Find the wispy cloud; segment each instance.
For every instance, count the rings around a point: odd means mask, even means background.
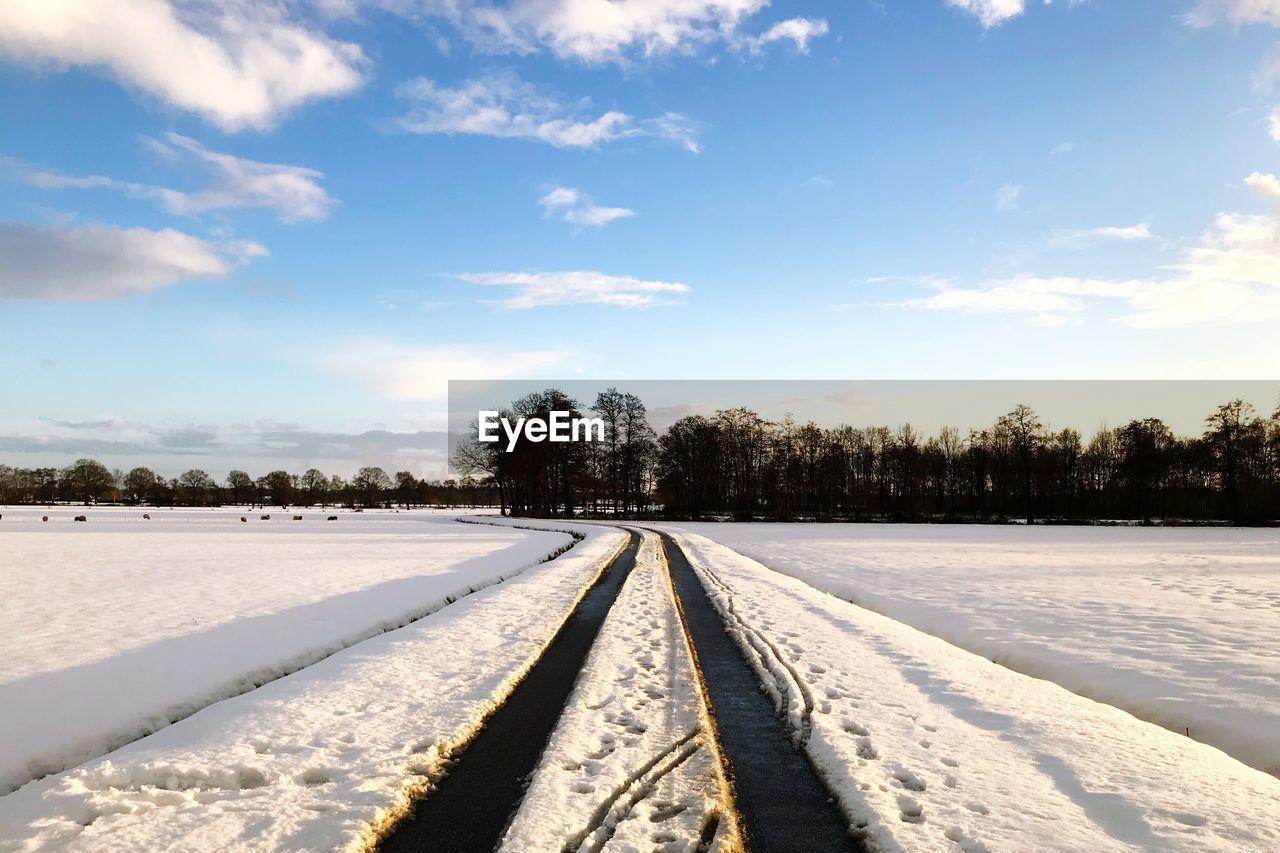
[[[945,282],[934,287],[934,294],[893,304],[902,307],[981,314],[988,313],[1024,314],[1031,318],[1052,315],[1056,319],[1079,313],[1092,306],[1121,305],[1129,312],[1111,319],[1138,328],[1171,328],[1211,323],[1226,324],[1280,320],[1280,218],[1226,213],[1218,215],[1213,225],[1196,246],[1185,251],[1179,261],[1145,278],[1119,279],[1024,275],[989,281],[970,287]]]
[[[758,35],[750,35],[747,23],[769,5],[763,0],[638,0],[512,0],[499,4],[475,0],[359,0],[362,4],[374,6],[411,18],[444,17],[471,43],[484,52],[527,54],[545,50],[557,57],[596,64],[607,62],[629,65],[649,59],[673,55],[693,55],[717,45],[756,51],[769,44],[788,41],[803,53],[811,39],[827,33],[826,21],[798,18],[776,22]],[[342,0],[343,11],[353,13],[357,0]]]
[[[501,306],[516,309],[575,304],[601,304],[632,308],[668,304],[670,296],[689,292],[689,286],[680,282],[648,281],[629,276],[617,276],[595,271],[567,271],[534,273],[500,272],[458,274],[455,278],[482,286],[511,288],[515,294],[495,301]]]
[[[570,107],[557,96],[520,79],[510,72],[496,72],[449,87],[420,76],[399,86],[398,94],[411,103],[410,110],[397,120],[397,125],[407,132],[425,134],[468,134],[539,141],[559,147],[591,147],[629,137],[650,136],[676,140],[694,154],[699,150],[692,127],[681,116],[672,112],[650,120],[639,120],[619,110],[609,110],[595,116],[583,115],[583,106]]]
[[[986,28],[997,26],[1008,20],[1021,15],[1025,10],[1025,0],[946,0],[947,5],[957,8],[974,17]]]
[[[1153,236],[1147,223],[1140,223],[1130,226],[1111,226],[1059,231],[1049,239],[1052,244],[1058,246],[1080,246],[1107,241],[1137,241],[1151,239]]]
[[[1024,188],[1020,185],[1014,184],[1006,184],[998,189],[995,194],[995,202],[997,210],[1004,212],[1009,212],[1017,209],[1021,198],[1024,192]]]
[[[289,17],[290,5],[273,2],[171,3],[164,0],[145,2],[43,2],[39,0],[12,0],[0,4],[0,56],[39,68],[70,66],[102,70],[127,87],[138,89],[170,105],[196,113],[225,131],[268,128],[289,110],[311,100],[349,93],[362,83],[367,62],[359,46],[330,38]]]
[[[213,182],[205,188],[188,192],[160,186],[95,175],[75,176],[44,169],[10,158],[0,159],[0,166],[9,178],[34,187],[49,189],[105,189],[122,193],[130,197],[155,201],[171,212],[183,215],[219,210],[254,207],[273,209],[284,222],[325,219],[334,202],[320,184],[324,174],[316,170],[298,166],[260,162],[210,150],[190,138],[174,133],[167,133],[162,140],[147,138],[147,143],[154,150],[173,160],[192,159],[213,176]]]
[[[120,228],[101,224],[63,225],[0,223],[0,299],[69,300],[100,300],[116,298],[132,292],[153,290],[185,280],[221,278],[229,274],[233,265],[214,244],[172,229]]]
[[[590,227],[600,227],[618,219],[635,216],[634,210],[618,207],[607,207],[596,205],[591,198],[577,189],[557,186],[553,188],[537,201],[542,208],[546,217],[557,217],[572,224]]]
[[[744,37],[742,44],[747,49],[756,53],[760,52],[767,46],[776,42],[790,40],[794,45],[796,50],[801,53],[808,53],[810,40],[824,36],[829,32],[827,20],[798,17],[777,22],[760,35]]]
[[[1064,141],[1054,146],[1050,150],[1050,155],[1063,155],[1071,152],[1075,150],[1076,146],[1074,142]]]

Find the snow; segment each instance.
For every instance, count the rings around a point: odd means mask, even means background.
[[[1231,851],[1276,850],[1280,844],[1280,779],[1249,767],[1213,747],[1140,720],[1116,708],[1079,696],[1050,682],[1020,674],[890,618],[826,594],[695,533],[669,527],[704,580],[718,608],[730,618],[735,638],[751,658],[848,816],[880,851],[1092,850]]]
[[[729,795],[714,740],[707,736],[710,728],[690,650],[681,625],[658,536],[643,531],[636,564],[609,613],[523,801],[500,847],[512,853],[536,850],[688,851],[697,848],[705,830],[716,826],[710,850],[736,850],[737,828],[724,810]]]
[[[1280,530],[809,524],[691,524],[682,525],[826,592],[884,614],[1023,673],[1053,681],[1074,692],[1119,707],[1139,717],[1221,749],[1253,767],[1280,775]]]
[[[260,512],[146,510],[153,520],[143,521],[143,509],[6,509],[0,523],[0,597],[6,613],[0,624],[0,703],[0,795],[43,775],[68,768],[156,730],[207,705],[313,663],[346,646],[411,621],[466,593],[521,571],[572,540],[565,534],[452,523],[451,516],[410,513],[343,513],[337,522],[325,521],[332,511],[270,511],[271,521],[260,521]],[[74,514],[87,514],[88,523],[73,523]]]
[[[78,768],[27,785],[0,799],[0,850],[64,849],[102,851],[168,848],[179,837],[185,849],[363,849],[405,809],[409,797],[441,778],[446,759],[464,745],[535,661],[586,588],[626,541],[623,533],[608,528],[582,528],[587,538],[562,556],[464,598],[405,627],[372,638],[250,692],[213,704],[185,719]]]

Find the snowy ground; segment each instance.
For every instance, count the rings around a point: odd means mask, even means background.
[[[1251,768],[1220,751],[1044,681],[1023,675],[889,618],[825,594],[701,536],[673,533],[733,624],[741,646],[756,658],[759,674],[779,700],[812,759],[838,795],[840,805],[880,851],[1204,851],[1280,850],[1280,779]]]
[[[0,850],[74,849],[96,851],[162,849],[180,837],[186,849],[328,850],[361,849],[405,807],[408,796],[427,787],[442,773],[442,759],[467,740],[540,654],[578,598],[627,539],[619,530],[587,527],[587,539],[562,556],[467,597],[401,629],[377,636],[253,691],[220,702],[104,757],[0,797]]]
[[[273,509],[267,522],[259,512],[146,510],[153,520],[142,521],[143,509],[5,508],[0,523],[0,600],[5,603],[0,638],[0,795],[37,777],[73,766],[183,717],[204,706],[305,666],[339,649],[437,609],[448,600],[520,571],[571,540],[566,534],[458,524],[439,514],[342,513],[336,523],[325,520],[333,511]],[[88,523],[73,523],[73,515],[87,514]]]
[[[884,525],[689,524],[684,526],[823,590],[886,615],[1024,673],[1046,679],[1222,749],[1254,767],[1280,773],[1280,530],[1243,530]]]
[[[737,829],[722,807],[729,799],[714,741],[709,739],[706,713],[691,656],[680,622],[657,535],[644,531],[634,568],[610,611],[519,810],[503,840],[503,851],[648,851],[670,853],[677,851],[736,849]],[[704,835],[714,839],[710,847],[697,848]]]

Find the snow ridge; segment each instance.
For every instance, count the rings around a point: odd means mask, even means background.
[[[698,675],[657,535],[639,530],[642,536],[634,568],[610,611],[522,803],[503,840],[501,850],[619,851],[643,849],[669,852],[694,850],[733,851],[740,849],[721,758],[716,746]]]
[[[719,608],[727,613],[731,595],[736,620],[773,641],[816,699],[806,751],[861,837],[879,851],[1097,850],[1234,851],[1280,849],[1280,781],[1213,748],[1138,719],[1114,707],[1083,698],[1052,683],[1022,675],[907,626],[817,590],[699,535],[671,530]],[[744,630],[734,632],[747,656],[760,655]]]

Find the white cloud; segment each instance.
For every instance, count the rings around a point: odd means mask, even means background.
[[[1269,117],[1268,124],[1269,134],[1274,141],[1280,142],[1280,110],[1273,110]]]
[[[289,19],[286,3],[275,0],[110,0],[6,0],[0,4],[0,56],[39,69],[98,68],[126,86],[138,89],[168,104],[198,114],[225,131],[269,128],[287,111],[313,99],[346,94],[361,84],[366,59],[358,46],[326,37]]]
[[[543,207],[545,217],[557,216],[567,222],[580,226],[600,227],[618,219],[634,216],[636,212],[626,208],[597,206],[591,198],[577,189],[556,186],[538,200],[538,204]]]
[[[172,213],[189,214],[233,208],[260,207],[274,209],[283,221],[319,220],[326,217],[334,202],[319,183],[324,174],[316,170],[297,166],[259,162],[208,150],[191,138],[168,132],[164,141],[147,140],[154,149],[174,159],[184,155],[195,159],[214,175],[215,181],[206,188],[190,192],[95,175],[73,176],[40,169],[18,161],[6,160],[2,163],[15,179],[32,186],[46,188],[111,189],[132,197],[156,200]]]
[[[339,348],[325,363],[331,372],[373,386],[381,396],[401,400],[438,400],[446,398],[449,380],[525,378],[548,368],[565,366],[573,354],[564,349],[522,350],[518,351],[463,345],[415,346],[371,339],[355,341]]]
[[[1245,178],[1245,184],[1263,196],[1274,199],[1280,199],[1280,182],[1274,174],[1255,172]]]
[[[1225,20],[1235,23],[1262,23],[1280,26],[1280,0],[1202,0],[1187,14],[1186,19],[1190,25],[1198,27],[1210,26],[1220,20]]]
[[[657,119],[641,122],[622,112],[612,109],[592,118],[575,115],[575,111],[554,96],[518,78],[510,72],[495,72],[449,88],[426,78],[415,78],[399,86],[399,95],[413,103],[409,112],[398,120],[400,128],[413,133],[459,133],[540,141],[559,147],[590,147],[624,138],[645,135],[676,139],[695,154],[698,148],[691,129],[679,114],[669,113]]]
[[[92,224],[77,226],[0,223],[0,299],[79,300],[101,300],[119,297],[131,292],[154,290],[183,280],[226,277],[232,267],[213,244],[172,229],[152,230]],[[249,244],[264,252],[258,244]]]
[[[988,28],[997,26],[1012,18],[1019,16],[1025,11],[1025,0],[946,0],[947,4],[963,11],[978,19],[983,26]]]
[[[629,63],[635,59],[677,54],[688,55],[713,44],[756,50],[769,43],[791,40],[800,51],[806,50],[809,40],[827,33],[827,22],[800,18],[775,23],[760,35],[743,34],[743,25],[768,5],[767,0],[513,0],[500,4],[479,0],[365,0],[366,5],[374,5],[412,19],[428,16],[443,17],[482,51],[527,54],[545,49],[560,58],[596,63],[607,62]]]
[[[1130,226],[1109,226],[1058,232],[1049,241],[1055,245],[1064,246],[1085,245],[1101,241],[1134,241],[1151,239],[1153,236],[1147,223],[1141,223]]]
[[[810,40],[826,35],[829,30],[828,23],[822,19],[811,19],[798,17],[780,21],[758,36],[744,38],[744,44],[750,51],[759,52],[767,45],[784,40],[791,40],[799,53],[808,53]]]
[[[648,281],[628,276],[616,276],[594,271],[567,271],[562,272],[528,273],[505,272],[460,274],[454,277],[477,285],[514,288],[515,295],[495,301],[503,307],[519,309],[568,304],[604,304],[632,308],[666,304],[665,294],[685,294],[691,288],[680,282]]]
[[[1076,147],[1075,142],[1065,141],[1054,146],[1050,151],[1050,155],[1062,155],[1072,152]]]
[[[1167,328],[1209,323],[1242,323],[1280,320],[1280,217],[1221,213],[1197,246],[1185,251],[1179,262],[1143,279],[1099,279],[1024,275],[968,287],[947,283],[938,284],[933,295],[898,303],[899,307],[979,313],[1076,314],[1097,303],[1116,302],[1130,311],[1114,319],[1137,328]]]
[[[995,195],[995,201],[997,209],[1002,212],[1007,212],[1012,211],[1018,208],[1020,199],[1023,194],[1024,190],[1022,186],[1014,184],[1006,184],[998,189]]]

